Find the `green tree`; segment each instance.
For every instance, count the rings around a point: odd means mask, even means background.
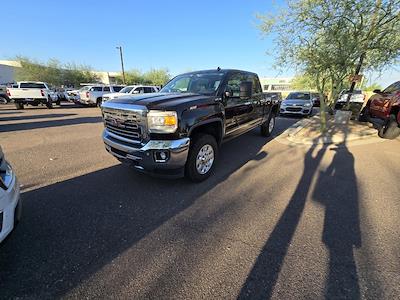
[[[91,68],[87,66],[72,64],[73,63],[61,64],[57,59],[51,59],[46,63],[41,63],[25,57],[17,57],[16,60],[20,61],[21,67],[16,70],[16,79],[19,81],[25,80],[40,81],[46,82],[54,86],[68,85],[79,86],[83,82],[95,82],[99,80],[97,76],[93,73]]]
[[[166,69],[151,69],[151,70],[145,73],[144,75],[144,79],[147,83],[160,86],[165,84],[166,83],[170,80],[170,75],[168,70]]]
[[[370,71],[380,71],[397,62],[400,54],[400,0],[338,0],[334,1],[320,0],[287,0],[287,8],[281,9],[279,13],[273,16],[264,15],[259,17],[261,21],[260,28],[265,35],[274,33],[277,49],[276,49],[278,64],[284,67],[294,67],[298,72],[314,78],[318,92],[329,94],[328,103],[333,105],[340,90],[349,85],[348,77],[355,72],[356,66],[361,63],[363,72]],[[321,109],[322,129],[325,130],[325,104],[322,100]]]

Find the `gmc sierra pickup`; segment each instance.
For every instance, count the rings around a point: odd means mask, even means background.
[[[383,138],[390,139],[394,139],[400,136],[400,81],[394,83],[382,91],[380,90],[374,90],[374,95],[370,97],[366,105],[362,110],[360,114],[359,121],[370,122],[380,125],[378,135]]]
[[[102,113],[105,127],[103,135],[106,150],[122,162],[126,163],[143,172],[161,176],[174,177],[181,177],[185,175],[191,180],[196,182],[204,180],[210,176],[214,168],[221,143],[259,126],[263,136],[269,136],[275,127],[275,117],[279,110],[279,102],[264,95],[257,74],[238,70],[224,70],[218,69],[187,73],[175,77],[164,86],[159,93],[123,96],[106,102],[102,105]]]

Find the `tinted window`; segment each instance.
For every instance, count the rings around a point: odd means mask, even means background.
[[[294,92],[296,93],[290,93],[287,98],[288,99],[305,100],[310,100],[310,93]]]
[[[104,87],[103,91],[105,92],[109,92],[110,91],[110,87]]]
[[[242,82],[250,81],[249,80],[249,78],[247,74],[239,73],[235,73],[230,76],[227,83],[226,91],[230,92],[233,98],[234,97],[240,97],[240,86]]]
[[[382,92],[387,93],[389,93],[387,94],[393,93],[400,90],[400,81],[395,83],[394,83],[388,87]]]
[[[219,87],[222,79],[223,79],[224,73],[220,72],[212,72],[208,73],[202,72],[200,73],[193,73],[181,75],[176,77],[169,82],[160,92],[169,93],[174,93],[178,92],[183,93],[194,93],[206,95],[211,95],[215,94]]]
[[[123,86],[113,86],[113,91],[116,92],[120,92],[123,88]]]
[[[153,93],[153,88],[151,87],[144,87],[144,92],[147,93]]]
[[[101,87],[93,87],[92,86],[91,91],[101,91],[104,89]]]
[[[46,89],[46,86],[44,84],[40,83],[20,83],[20,88],[27,88],[42,89]]]

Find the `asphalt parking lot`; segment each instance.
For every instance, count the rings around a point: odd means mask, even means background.
[[[0,142],[22,185],[23,213],[21,222],[13,233],[0,247],[0,299],[105,298],[156,299],[300,299],[337,298],[392,299],[400,297],[400,229],[399,140],[340,146],[290,146],[280,142],[275,138],[298,119],[278,118],[275,136],[263,139],[255,130],[223,145],[215,175],[201,184],[194,184],[184,179],[174,180],[157,179],[137,173],[118,162],[105,151],[101,140],[102,122],[99,109],[66,104],[56,109],[32,108],[17,112],[12,105],[0,105]]]

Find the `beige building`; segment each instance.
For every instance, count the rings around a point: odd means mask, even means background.
[[[284,78],[279,78],[277,77],[273,78],[263,77],[265,78],[260,78],[261,85],[264,92],[271,92],[269,91],[278,92],[282,92],[287,93],[293,90],[291,83],[293,79],[293,78],[288,77]]]
[[[0,85],[4,85],[10,83],[12,83],[16,81],[16,72],[17,68],[21,68],[21,64],[17,61],[5,60],[0,60]],[[99,81],[104,84],[111,84],[116,83],[116,77],[121,75],[121,72],[108,72],[96,71],[92,73],[96,74],[99,78]]]

